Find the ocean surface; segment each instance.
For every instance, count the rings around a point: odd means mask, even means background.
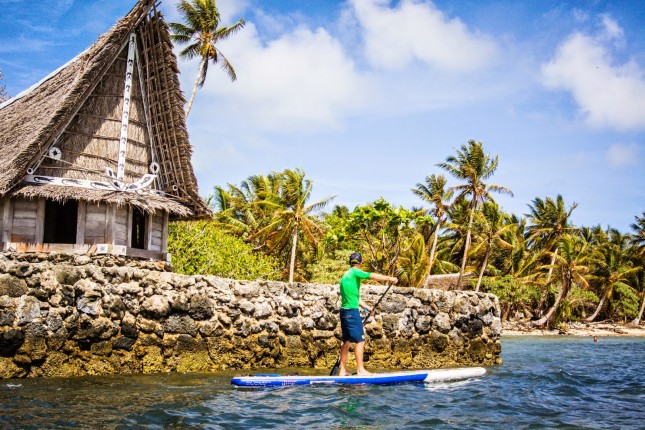
[[[465,382],[428,384],[405,384],[389,386],[308,386],[256,389],[240,389],[230,385],[231,372],[212,374],[176,374],[13,380],[0,381],[0,428],[41,429],[55,428],[112,429],[257,429],[277,428],[298,429],[546,429],[645,429],[645,338],[600,338],[596,344],[591,338],[537,337],[503,337],[502,342],[503,365],[490,367],[486,376]],[[312,369],[287,369],[286,372],[314,373]]]

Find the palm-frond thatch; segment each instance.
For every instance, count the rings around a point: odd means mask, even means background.
[[[175,218],[198,218],[211,213],[199,193],[191,162],[192,151],[188,138],[183,107],[185,101],[179,85],[177,64],[166,25],[153,0],[140,0],[128,14],[84,52],[28,90],[0,105],[0,197],[43,197],[55,200],[72,199],[133,205],[150,212],[166,210]],[[123,118],[127,121],[127,150],[120,184],[132,184],[147,174],[154,173],[154,181],[147,191],[125,191],[117,185],[114,189],[96,189],[82,184],[106,183],[113,179],[109,172],[117,170]],[[130,99],[124,96],[131,33],[136,37],[136,61],[131,78]],[[63,178],[64,182],[39,184],[34,178]],[[124,102],[129,105],[129,115],[124,113]],[[68,183],[82,185],[64,186]]]

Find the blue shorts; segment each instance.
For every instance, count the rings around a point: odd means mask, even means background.
[[[356,343],[364,342],[363,331],[364,333],[362,320],[358,309],[346,309],[340,308],[340,315],[342,335],[342,341],[344,342],[348,341]]]

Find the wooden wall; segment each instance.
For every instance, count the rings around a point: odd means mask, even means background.
[[[108,206],[103,203],[98,204],[92,203],[85,204],[85,225],[81,227],[84,233],[83,244],[96,244],[107,243],[108,232],[107,219],[107,214]],[[79,212],[81,209],[79,206]]]
[[[44,216],[44,209],[45,199],[18,199],[13,201],[12,227],[11,230],[11,242],[38,243],[42,243],[43,238]]]
[[[149,234],[148,249],[152,251],[161,252],[163,251],[163,240],[164,220],[164,216],[160,215],[154,215],[149,217],[150,223],[149,230]]]
[[[106,243],[116,245],[129,246],[130,211],[128,206],[109,206],[103,203],[88,203],[84,205],[79,205],[79,220],[84,220],[83,222],[79,221],[79,228],[83,232],[79,232],[82,236],[82,243],[89,244]]]
[[[90,203],[80,201],[78,207],[78,220],[76,238],[76,245],[87,245],[106,244],[130,247],[132,231],[132,208],[128,206],[109,205],[104,203]],[[1,242],[10,243],[42,244],[43,240],[45,217],[45,199],[0,199],[0,222]],[[168,212],[149,215],[146,218],[145,251],[163,253],[167,252],[168,220]]]
[[[120,207],[113,207],[114,211],[113,215],[114,217],[113,244],[117,245],[130,246],[130,242],[128,239],[130,235],[128,230],[129,224],[130,211],[128,206],[122,206]]]

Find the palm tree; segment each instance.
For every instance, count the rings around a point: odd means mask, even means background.
[[[641,270],[645,270],[645,210],[641,217],[635,216],[635,223],[630,226],[634,230],[634,234],[631,237],[630,242],[637,250],[636,255],[640,260]],[[645,309],[645,291],[643,291],[643,297],[638,316],[631,323],[637,325],[639,324]],[[643,276],[639,277],[642,281]]]
[[[292,170],[288,169],[280,174],[280,190],[276,193],[269,190],[260,193],[262,200],[258,203],[273,213],[272,220],[255,235],[267,234],[269,247],[275,249],[281,249],[290,241],[290,257],[288,282],[292,284],[294,276],[298,241],[299,234],[303,234],[308,241],[315,245],[323,235],[323,230],[316,219],[311,216],[313,212],[323,209],[335,196],[330,196],[309,205],[306,204],[312,194],[313,182],[305,177],[305,173],[300,169]]]
[[[626,260],[627,254],[627,246],[628,238],[615,229],[608,229],[607,235],[610,240],[597,246],[592,255],[592,261],[596,267],[593,277],[599,282],[601,291],[600,300],[596,309],[592,315],[586,319],[587,323],[592,321],[598,316],[608,298],[610,299],[615,288],[620,286],[631,288],[627,284],[629,277],[640,269],[639,267],[630,267]]]
[[[508,216],[502,211],[500,211],[499,206],[494,202],[485,202],[480,213],[478,211],[475,220],[475,234],[482,239],[479,243],[474,246],[472,252],[476,253],[482,249],[484,250],[484,256],[475,291],[479,291],[483,276],[488,264],[490,256],[493,250],[494,246],[507,249],[512,249],[512,245],[504,240],[504,235],[516,227],[515,224],[508,222]]]
[[[453,177],[465,181],[465,183],[450,188],[458,193],[456,198],[470,197],[469,218],[463,255],[457,285],[459,286],[465,270],[470,243],[474,214],[479,204],[488,201],[494,201],[490,193],[495,192],[513,195],[511,189],[498,185],[489,185],[484,182],[492,177],[498,166],[498,156],[491,158],[490,154],[485,154],[482,143],[474,140],[469,140],[468,145],[462,145],[456,156],[449,156],[444,163],[437,164],[438,166],[448,171]]]
[[[407,242],[398,259],[397,264],[399,270],[397,275],[401,286],[417,287],[423,284],[427,274],[430,260],[427,254],[425,242],[422,233],[415,232]]]
[[[631,235],[630,243],[637,248],[637,255],[641,258],[645,258],[645,210],[641,217],[635,216],[635,223],[630,225],[632,229],[633,229],[635,233]]]
[[[187,117],[191,109],[197,89],[204,85],[207,74],[209,61],[215,64],[219,64],[233,82],[237,79],[236,73],[229,61],[219,49],[217,45],[239,31],[245,24],[244,19],[240,19],[235,25],[228,27],[220,27],[220,14],[216,5],[216,0],[181,0],[176,7],[186,23],[169,23],[170,27],[174,33],[170,35],[172,41],[182,45],[189,44],[178,55],[189,60],[195,57],[201,57],[200,64],[188,104],[184,110]]]
[[[432,272],[432,267],[434,263],[437,243],[438,238],[441,227],[447,218],[447,212],[451,206],[450,199],[452,198],[454,191],[446,188],[446,178],[442,175],[437,175],[433,174],[425,177],[425,184],[417,183],[416,188],[410,190],[422,199],[434,206],[431,212],[435,219],[435,225],[432,244],[430,252],[428,272],[424,286],[428,286],[429,277]]]
[[[212,199],[215,210],[215,220],[228,231],[248,242],[253,242],[255,251],[266,248],[266,237],[256,233],[269,223],[273,213],[268,211],[262,203],[264,195],[278,192],[281,180],[280,175],[274,173],[266,175],[262,174],[250,176],[238,186],[227,183],[227,189],[220,186],[215,186],[215,194]]]
[[[569,292],[574,283],[583,288],[588,288],[589,284],[585,277],[590,269],[587,263],[589,257],[587,253],[588,243],[576,236],[566,234],[558,240],[556,251],[547,253],[554,257],[554,264],[546,266],[550,271],[552,269],[556,275],[555,279],[560,286],[559,291],[554,303],[543,317],[533,323],[534,326],[539,327],[549,323],[562,300],[566,299]]]
[[[530,224],[527,228],[527,232],[529,236],[529,241],[532,246],[541,247],[546,252],[551,252],[555,247],[555,252],[552,253],[551,266],[547,279],[547,283],[550,279],[558,250],[556,245],[561,237],[576,228],[569,224],[569,219],[573,210],[578,206],[575,202],[566,210],[562,195],[558,195],[555,201],[548,196],[544,201],[540,198],[535,198],[529,207],[530,212],[527,216],[529,220]]]

